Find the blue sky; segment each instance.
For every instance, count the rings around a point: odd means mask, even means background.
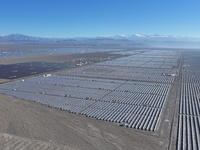
[[[130,35],[135,33],[152,34],[162,34],[178,36],[200,37],[200,0],[0,0],[0,35],[5,35],[13,33],[19,33],[27,35],[36,36],[66,37],[82,37],[84,36],[89,37],[111,35],[115,35],[126,34]]]

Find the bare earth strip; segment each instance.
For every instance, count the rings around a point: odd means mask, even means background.
[[[114,54],[109,54],[105,52],[95,52],[93,53],[86,53],[80,54],[82,53],[72,54],[68,54],[48,55],[32,56],[21,57],[5,58],[1,58],[0,60],[0,64],[12,64],[16,63],[31,62],[65,62],[70,60],[77,59],[86,58],[84,59],[91,58],[101,58],[112,57],[119,56]]]
[[[0,79],[0,84],[8,82],[10,80],[4,79]]]

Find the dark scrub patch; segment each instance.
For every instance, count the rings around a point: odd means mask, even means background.
[[[29,76],[46,72],[54,71],[57,70],[67,68],[70,66],[62,63],[52,63],[34,62],[29,62],[27,63],[23,63],[7,65],[0,65],[0,78],[7,79],[15,79],[24,77]]]

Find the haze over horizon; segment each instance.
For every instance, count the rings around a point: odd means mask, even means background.
[[[195,37],[200,38],[200,29],[199,31],[200,22],[198,18],[200,18],[200,1],[194,0],[196,1],[176,0],[163,1],[155,0],[151,1],[147,0],[137,1],[128,0],[124,1],[118,0],[113,1],[111,0],[81,0],[58,0],[60,1],[53,0],[49,1],[45,0],[40,1],[38,0],[31,0],[27,1],[19,0],[18,1],[12,0],[2,0],[0,3],[0,26],[1,28],[0,35],[6,35],[14,33],[18,33],[26,35],[41,37],[91,37],[112,35],[129,35],[137,33],[142,34],[152,34],[169,35],[187,37]]]

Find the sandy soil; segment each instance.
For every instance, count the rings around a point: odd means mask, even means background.
[[[15,136],[10,134],[0,133],[0,149],[3,150],[33,150],[31,149],[38,150],[64,150],[69,148],[62,146],[61,146],[54,143],[47,142],[43,142],[32,139],[22,138],[24,137]]]
[[[77,54],[72,54],[56,55],[46,55],[38,56],[22,57],[6,58],[1,58],[0,60],[0,64],[10,64],[26,62],[64,62],[75,59],[79,59],[83,58],[87,59],[92,58],[96,59],[105,58],[113,58],[122,57],[122,55],[113,54],[109,54],[105,52],[97,52],[93,53],[89,53]]]
[[[41,44],[37,43],[33,44],[35,43],[31,43],[15,42],[0,42],[0,50],[9,50],[24,49],[28,49],[43,48],[65,48],[76,47],[74,48],[79,47],[84,47],[82,46],[73,46],[61,45],[49,43],[44,44],[46,43]],[[84,48],[86,47],[85,45]]]

